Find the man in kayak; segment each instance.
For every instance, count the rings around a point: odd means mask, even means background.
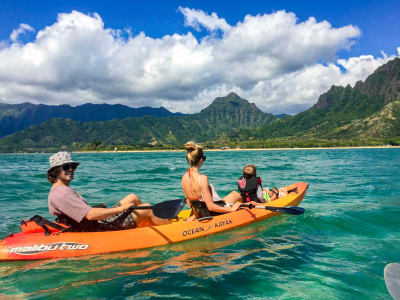
[[[84,198],[70,187],[70,183],[73,179],[74,173],[80,162],[72,161],[70,152],[63,151],[52,155],[49,159],[50,167],[47,173],[47,179],[52,185],[48,198],[48,202],[49,212],[58,217],[58,221],[71,226],[73,231],[102,231],[135,228],[143,219],[147,218],[155,225],[169,224],[168,220],[157,218],[153,213],[151,209],[146,209],[127,214],[123,214],[132,206],[148,206],[151,204],[142,203],[139,197],[135,194],[129,194],[118,203],[110,208],[89,206]]]

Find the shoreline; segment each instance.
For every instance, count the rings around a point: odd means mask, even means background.
[[[204,149],[204,151],[209,152],[218,152],[227,151],[225,152],[234,151],[271,151],[294,150],[326,150],[333,149],[331,150],[350,149],[400,149],[400,146],[345,146],[341,147],[303,147],[281,148],[256,148],[236,149],[238,148],[232,149]],[[73,153],[135,153],[156,152],[154,153],[161,152],[186,152],[183,148],[182,150],[133,150],[111,151],[107,150],[101,151],[73,151]]]
[[[400,146],[344,146],[342,147],[298,147],[284,148],[286,147],[278,148],[256,148],[236,149],[238,148],[230,149],[204,149],[205,152],[218,152],[241,151],[283,151],[290,150],[288,151],[303,150],[341,150],[364,149],[400,149]],[[70,151],[73,153],[83,153],[81,154],[90,153],[148,153],[155,152],[153,153],[172,152],[185,152],[184,148],[181,150],[174,149],[176,150],[124,150],[118,151],[110,150],[86,151]],[[7,152],[3,153],[0,153],[0,155],[13,154],[48,154],[53,152]]]

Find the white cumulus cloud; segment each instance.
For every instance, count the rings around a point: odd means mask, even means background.
[[[13,30],[11,34],[10,35],[10,40],[15,43],[18,42],[18,39],[20,35],[26,33],[27,31],[30,32],[34,32],[35,30],[31,26],[27,24],[21,23],[19,27],[19,28]]]
[[[216,13],[212,13],[211,15],[206,14],[203,10],[199,10],[181,7],[179,7],[179,11],[185,16],[185,25],[191,27],[192,27],[198,31],[203,27],[211,31],[220,30],[224,31],[228,31],[231,27],[225,20],[218,17]]]
[[[317,101],[319,95],[329,89],[332,84],[342,85],[353,84],[358,80],[363,80],[379,66],[396,56],[374,57],[370,55],[340,59],[337,54],[339,50],[349,49],[361,35],[360,29],[352,25],[335,28],[328,21],[318,21],[312,17],[300,23],[294,13],[283,11],[254,16],[248,15],[241,21],[235,24],[229,24],[214,13],[210,14],[200,10],[179,7],[179,12],[185,16],[185,25],[198,30],[206,29],[206,34],[200,39],[191,33],[166,35],[160,38],[153,38],[142,32],[134,36],[130,30],[107,28],[98,14],[87,15],[76,11],[59,14],[56,22],[38,31],[34,40],[25,44],[19,41],[19,35],[34,29],[24,23],[10,35],[11,42],[0,42],[0,102],[17,103],[24,101],[48,104],[119,103],[135,107],[142,106],[164,106],[170,110],[191,113],[200,111],[216,97],[223,96],[232,91],[249,100],[265,111],[276,113],[296,113],[309,107]]]

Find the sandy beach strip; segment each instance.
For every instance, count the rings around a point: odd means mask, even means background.
[[[350,149],[400,149],[400,146],[346,146],[342,147],[307,147],[277,148],[252,148],[240,149],[236,148],[228,149],[209,149],[205,148],[204,150],[208,152],[225,151],[280,151],[285,150],[283,151],[290,150],[327,150]],[[185,152],[185,149],[179,150],[163,150],[159,149],[160,150],[119,150],[113,151],[115,150],[100,151],[102,150],[96,151],[73,151],[73,153],[131,153],[160,152]]]

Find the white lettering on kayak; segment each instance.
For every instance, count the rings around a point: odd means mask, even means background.
[[[36,244],[33,246],[14,247],[9,250],[9,253],[13,253],[21,255],[32,255],[49,251],[53,251],[58,250],[62,251],[75,250],[85,250],[89,248],[89,245],[85,244],[70,242],[58,242],[60,243],[44,244]]]

